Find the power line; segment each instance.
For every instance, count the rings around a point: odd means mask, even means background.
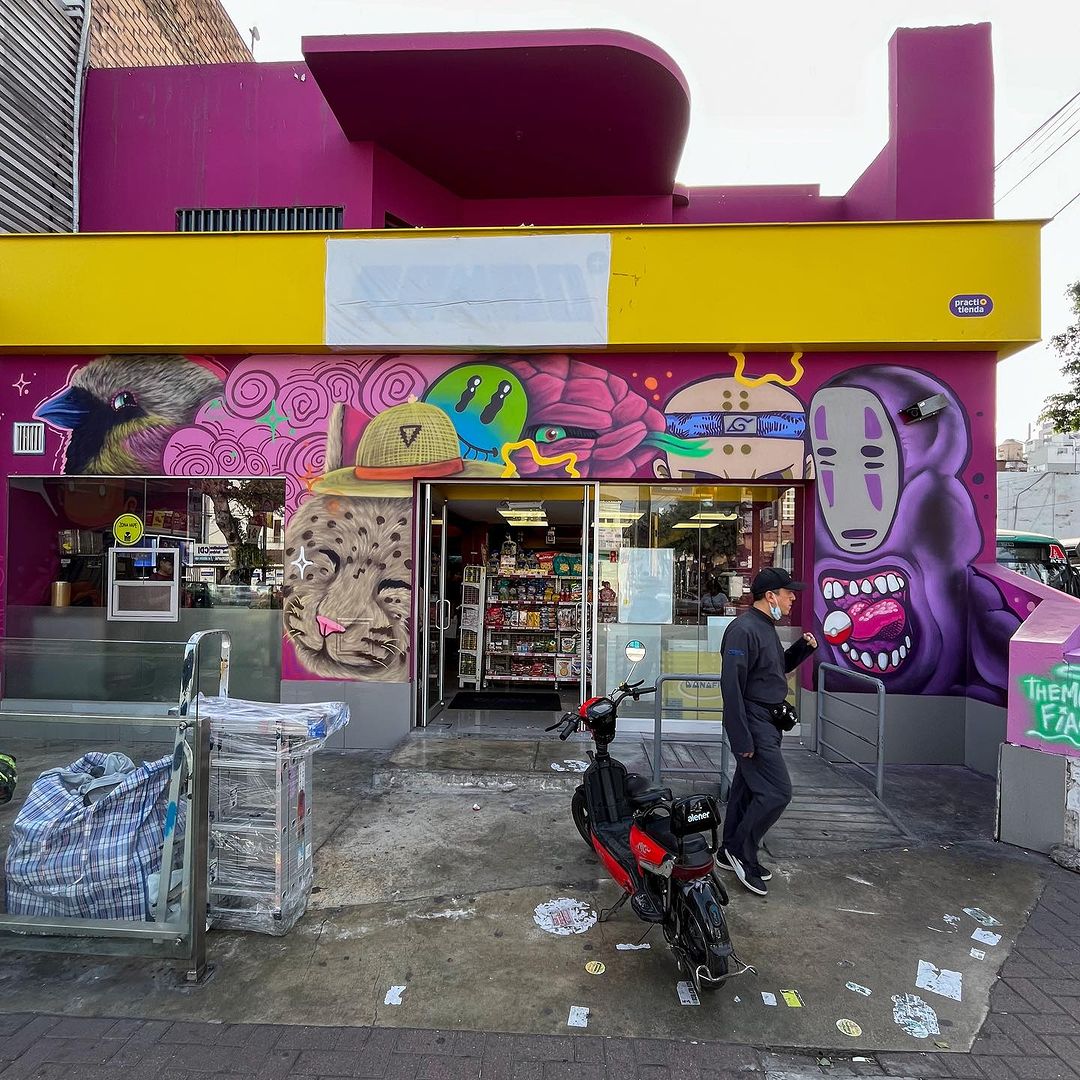
[[[1052,151],[1034,166],[1018,181],[1002,195],[996,199],[994,205],[997,205],[1026,181],[1031,176],[1050,160],[1080,133],[1080,121],[1079,119],[1071,134]]]
[[[1061,214],[1078,199],[1080,199],[1080,191],[1079,191],[1071,198],[1052,216],[1051,220],[1056,219]]]
[[[1080,91],[1079,91],[1018,144],[995,166],[995,171],[998,169],[1032,139],[1040,133],[1047,125],[1051,123],[1074,102],[1080,99]]]

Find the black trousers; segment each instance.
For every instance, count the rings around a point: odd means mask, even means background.
[[[761,840],[780,817],[791,801],[793,788],[781,749],[782,733],[768,720],[752,714],[748,718],[755,747],[754,757],[750,758],[736,757],[737,764],[728,799],[724,824],[724,848],[739,859],[748,868],[756,868]]]

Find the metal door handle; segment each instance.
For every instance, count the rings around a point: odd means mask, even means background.
[[[440,630],[445,630],[449,629],[451,620],[451,605],[449,599],[442,599],[437,602],[436,628]],[[443,605],[445,605],[446,619],[445,623],[439,619],[438,612],[441,611]]]

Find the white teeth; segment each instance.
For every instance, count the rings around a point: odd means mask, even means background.
[[[888,666],[888,656],[883,652],[878,654],[877,662],[878,666],[881,671],[885,671]]]
[[[879,576],[874,579],[874,585],[878,592],[885,594],[888,590],[887,582],[885,576]]]
[[[908,651],[906,646],[901,646],[898,651],[901,658],[906,658]]]
[[[901,590],[901,581],[893,574],[889,574],[886,579],[887,585],[890,592],[895,592]]]
[[[896,579],[898,583],[898,587],[902,589],[905,587],[905,580],[900,576],[898,574]]]
[[[858,595],[859,591],[858,585],[855,581],[851,581],[848,585],[848,590],[850,595],[854,596]]]
[[[891,654],[891,662],[893,666],[898,665],[901,658],[901,653],[897,650],[893,650]]]
[[[860,658],[863,664],[868,668],[873,666],[873,660],[871,656],[868,652],[865,651],[861,653]]]
[[[825,590],[825,594],[826,598],[831,599],[840,595],[840,591],[838,587],[838,583],[830,581],[831,582],[826,583]]]
[[[822,594],[825,599],[832,599],[832,587],[831,582],[826,581],[822,587]]]
[[[909,636],[906,636],[904,642],[905,646],[909,649],[911,648],[911,640]]]
[[[864,580],[861,584],[861,589],[862,593],[869,595],[872,591],[872,586],[869,580]]]
[[[843,643],[841,647],[844,653],[849,653],[850,649],[849,645],[847,643]]]

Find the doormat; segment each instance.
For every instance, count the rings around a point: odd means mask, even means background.
[[[561,712],[563,708],[559,694],[552,692],[489,692],[461,691],[456,694],[447,707],[452,710],[501,710],[520,711]]]

